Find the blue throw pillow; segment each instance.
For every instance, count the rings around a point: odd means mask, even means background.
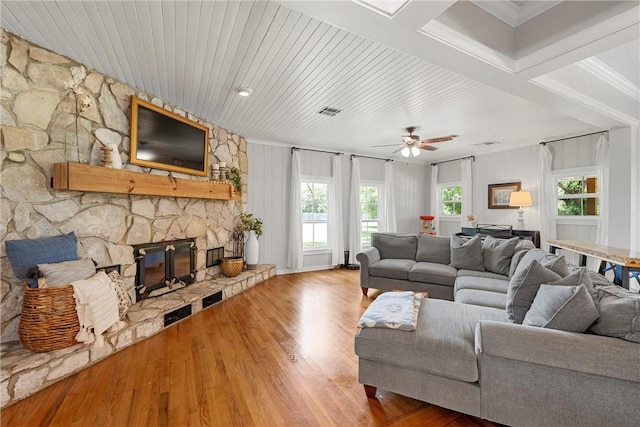
[[[65,235],[39,239],[11,240],[6,241],[6,246],[7,254],[15,276],[26,281],[30,287],[37,287],[37,280],[33,279],[27,278],[27,272],[38,264],[53,263],[78,259],[77,252],[77,239],[74,232]]]

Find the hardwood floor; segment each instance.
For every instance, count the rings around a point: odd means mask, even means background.
[[[488,422],[378,389],[376,400],[366,398],[362,385],[357,382],[357,362],[353,339],[359,317],[372,299],[361,296],[357,271],[334,270],[278,276],[190,317],[153,337],[126,349],[3,410],[0,414],[2,426],[180,426],[195,425],[245,426],[493,426]]]

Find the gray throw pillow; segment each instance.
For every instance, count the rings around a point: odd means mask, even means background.
[[[588,330],[594,334],[620,338],[629,341],[640,343],[640,294],[617,286],[612,285],[610,286],[595,287],[597,305],[600,317]]]
[[[91,259],[80,259],[78,260],[66,261],[57,263],[37,264],[39,272],[44,276],[47,286],[51,287],[67,285],[75,281],[87,279],[95,275],[96,271],[95,265]]]
[[[541,284],[546,284],[552,282],[561,278],[558,274],[544,267],[537,260],[533,260],[529,265],[522,269],[519,267],[514,275],[510,280],[507,293],[506,309],[509,321],[513,323],[522,323],[526,314],[534,300],[539,288]]]
[[[486,236],[482,246],[482,251],[483,265],[485,270],[488,271],[506,276],[508,275],[512,257],[514,253],[515,248],[518,243],[519,238],[515,237],[507,240],[501,239],[497,239],[491,236]]]
[[[372,233],[372,246],[376,247],[379,250],[381,259],[406,259],[415,260],[417,248],[418,237],[414,234],[380,233]]]
[[[416,262],[429,262],[447,265],[450,263],[450,238],[443,236],[435,236],[424,234],[419,237],[416,258]]]
[[[532,261],[536,260],[541,263],[550,261],[560,257],[559,255],[553,254],[538,248],[537,248],[525,252],[525,253],[520,260],[513,274],[514,274],[520,270],[528,267]]]
[[[558,280],[551,283],[551,285],[568,286],[573,286],[584,285],[587,290],[592,297],[594,296],[594,288],[586,267],[580,267],[569,274]]]
[[[581,333],[585,332],[599,316],[598,310],[584,285],[574,286],[558,286],[542,284],[539,289],[532,304],[523,321],[524,325]]]
[[[567,276],[570,273],[564,255],[559,256],[555,256],[551,254],[549,258],[542,261],[541,262],[542,265],[558,274],[563,277]]]
[[[484,267],[482,255],[482,243],[480,235],[476,235],[467,241],[466,240],[452,233],[451,238],[451,250],[450,248],[451,258],[450,266],[459,269],[463,269],[479,271],[484,271]]]

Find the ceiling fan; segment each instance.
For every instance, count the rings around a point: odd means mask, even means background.
[[[420,150],[433,151],[438,149],[430,144],[449,141],[458,136],[459,135],[451,135],[420,140],[418,135],[413,134],[416,128],[414,127],[407,127],[406,130],[409,134],[401,136],[403,143],[401,144],[392,144],[372,146],[374,148],[392,146],[399,146],[399,148],[392,153],[400,152],[405,157],[410,157],[412,154],[415,158],[420,154]]]

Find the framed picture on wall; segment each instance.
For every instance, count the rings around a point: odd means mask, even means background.
[[[521,182],[514,182],[510,183],[492,184],[488,185],[488,209],[518,209],[518,206],[509,206],[509,202],[510,196],[513,191],[520,191],[521,187]]]

